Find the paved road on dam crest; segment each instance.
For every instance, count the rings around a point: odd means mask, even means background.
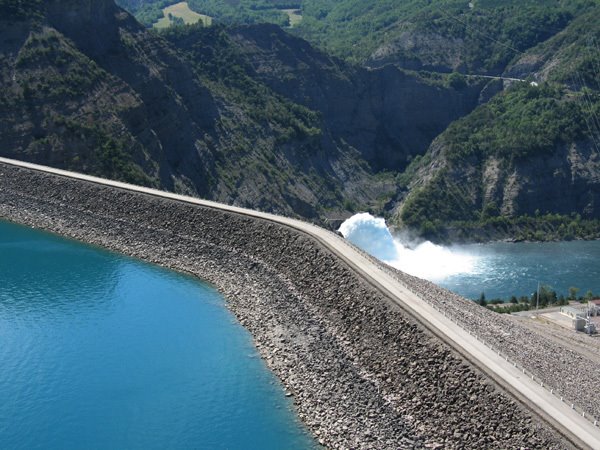
[[[559,398],[487,346],[408,289],[388,273],[338,235],[320,227],[298,220],[261,212],[127,184],[12,160],[0,158],[0,162],[86,181],[101,184],[221,210],[270,221],[288,226],[311,236],[343,260],[368,282],[384,293],[388,299],[413,316],[433,333],[447,343],[512,395],[548,422],[563,435],[580,447],[600,450],[600,428],[582,416]]]

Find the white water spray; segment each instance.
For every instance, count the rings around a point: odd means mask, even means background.
[[[353,216],[342,223],[339,230],[346,239],[373,256],[392,266],[412,275],[427,279],[431,281],[440,281],[450,276],[473,271],[478,257],[456,248],[439,246],[428,241],[412,246],[405,245],[397,239],[393,237],[383,219],[374,217],[368,213],[361,213]]]

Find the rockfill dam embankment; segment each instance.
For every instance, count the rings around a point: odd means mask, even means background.
[[[238,214],[0,163],[0,218],[47,230],[195,275],[215,285],[227,298],[229,307],[252,334],[259,351],[295,401],[298,414],[319,441],[329,448],[564,448],[570,446],[450,348],[365,281],[334,254],[309,236],[283,225]]]

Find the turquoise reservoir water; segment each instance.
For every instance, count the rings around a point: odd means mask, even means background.
[[[315,448],[313,442],[297,419],[280,385],[258,356],[250,337],[224,306],[224,300],[214,289],[191,278],[115,254],[0,221],[0,449],[165,449],[298,449]]]

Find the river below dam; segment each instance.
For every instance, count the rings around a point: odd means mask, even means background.
[[[536,292],[538,283],[555,291],[560,295],[568,296],[570,286],[578,288],[578,296],[584,296],[589,291],[600,295],[600,242],[571,241],[538,243],[529,242],[515,243],[497,243],[464,245],[451,250],[473,257],[472,269],[463,273],[452,274],[437,281],[440,285],[468,298],[477,299],[483,292],[487,299],[499,298],[506,300],[513,295],[518,297]]]
[[[600,295],[600,241],[583,241],[532,243],[527,242],[515,243],[500,242],[483,244],[457,245],[445,247],[426,242],[412,243],[402,236],[393,236],[383,220],[362,212],[352,217],[342,224],[340,230],[345,237],[359,247],[383,261],[412,275],[427,279],[470,299],[477,299],[483,292],[487,299],[498,298],[508,300],[512,296],[530,295],[536,291],[539,283],[567,297],[570,287],[578,287],[580,296],[590,291]]]
[[[226,308],[223,297],[212,288],[196,279],[113,253],[0,220],[0,448],[101,449],[203,448],[208,449],[314,449],[314,442],[295,415],[292,403],[256,351],[249,334]]]

